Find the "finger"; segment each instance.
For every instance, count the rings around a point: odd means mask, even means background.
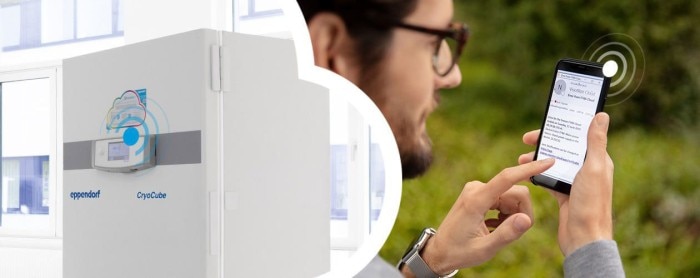
[[[547,159],[535,161],[520,165],[504,169],[494,177],[483,187],[486,192],[482,196],[491,200],[497,199],[501,195],[511,188],[514,184],[527,179],[532,176],[542,173],[554,164],[554,158],[547,158]],[[486,208],[492,207],[493,203],[494,202],[490,202]]]
[[[510,214],[502,213],[502,212],[498,214],[498,219],[502,221],[506,219],[512,215]],[[531,219],[533,218],[531,217],[530,217]]]
[[[607,134],[609,123],[609,117],[607,113],[602,112],[597,114],[593,119],[588,132],[588,140],[587,159],[592,158],[598,160],[600,159],[599,163],[603,163],[603,159],[607,158]]]
[[[519,164],[523,164],[528,163],[534,160],[534,151],[533,151],[519,156],[518,161]]]
[[[484,238],[487,252],[494,254],[505,246],[521,237],[532,225],[531,219],[526,214],[518,213],[506,219],[492,232]]]
[[[484,224],[489,228],[495,228],[499,226],[504,220],[505,219],[488,219],[484,221]]]
[[[500,211],[496,218],[490,218],[485,220],[484,223],[487,227],[494,228],[495,228],[499,225],[509,217],[513,215],[509,214],[508,214],[501,212]],[[531,217],[533,216],[527,215],[530,216],[530,219],[534,219]]]
[[[528,215],[530,219],[534,219],[534,212],[532,205],[529,189],[526,186],[516,185],[500,196],[496,204],[491,208],[499,211],[499,219],[504,219],[513,214],[518,213],[524,213]]]
[[[550,194],[550,195],[556,199],[560,207],[562,204],[562,203],[569,199],[569,195],[564,194],[550,189],[547,189],[547,190]]]
[[[535,146],[539,138],[540,131],[539,129],[537,130],[530,131],[524,134],[522,139],[525,144]]]

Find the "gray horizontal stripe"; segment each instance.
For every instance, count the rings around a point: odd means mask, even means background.
[[[79,142],[74,142],[64,143],[63,149],[63,153],[64,161],[63,160],[64,170],[92,169],[92,149],[92,141],[81,141]]]
[[[178,132],[174,133],[158,134],[156,144],[156,165],[196,164],[201,163],[201,131],[196,131]],[[80,141],[64,143],[63,155],[64,157],[64,170],[71,170],[92,169],[92,141]]]

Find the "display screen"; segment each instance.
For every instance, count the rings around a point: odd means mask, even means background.
[[[587,75],[563,70],[559,70],[557,73],[541,138],[540,145],[537,155],[538,161],[551,157],[556,159],[555,165],[542,174],[549,177],[571,184],[582,165],[586,154],[588,129],[592,119],[595,115],[604,81],[603,77]]]
[[[129,159],[129,146],[120,141],[121,142],[113,142],[108,144],[108,161],[112,161],[121,160],[128,161]]]

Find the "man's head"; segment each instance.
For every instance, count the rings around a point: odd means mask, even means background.
[[[345,77],[360,87],[377,105],[387,120],[396,138],[401,158],[404,178],[414,177],[426,172],[432,160],[431,141],[426,132],[425,124],[427,117],[437,106],[440,100],[439,89],[457,86],[462,80],[458,67],[449,68],[453,63],[448,46],[443,38],[448,35],[457,38],[456,44],[466,43],[466,31],[459,26],[451,25],[453,9],[451,0],[307,0],[298,0],[306,19],[314,50],[315,61],[318,66],[327,68]],[[462,49],[460,45],[452,48]]]

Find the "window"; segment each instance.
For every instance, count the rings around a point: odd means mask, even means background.
[[[1,163],[0,172],[2,179],[0,186],[0,235],[31,236],[55,236],[57,211],[56,202],[57,163],[56,159],[57,145],[57,129],[56,94],[57,90],[56,79],[56,68],[28,72],[0,73],[0,146]]]
[[[0,46],[3,52],[45,46],[118,36],[122,36],[124,32],[123,17],[123,0],[6,0],[0,2]]]
[[[237,6],[240,10],[239,14],[241,19],[252,19],[268,17],[281,16],[283,15],[283,11],[279,8],[280,6],[278,1],[274,1],[246,0],[239,0]]]
[[[370,177],[369,184],[370,182],[369,199],[369,211],[370,215],[369,218],[371,220],[369,228],[371,234],[373,226],[377,223],[384,201],[386,179],[385,174],[384,161],[382,156],[381,145],[375,142],[372,142],[369,149],[369,173]]]
[[[285,18],[280,2],[285,0],[233,0],[233,32],[260,35],[264,35],[273,37],[290,38],[291,36],[288,22]]]
[[[331,159],[332,163],[331,168],[331,219],[336,220],[348,220],[348,204],[349,200],[348,177],[348,145],[331,145]],[[370,215],[366,216],[370,221],[370,229],[379,216],[383,202],[385,184],[384,165],[383,159],[381,155],[381,146],[374,142],[369,145],[369,195],[368,202]]]
[[[372,125],[357,108],[338,97],[331,94],[330,98],[331,112],[330,120],[331,142],[331,211],[330,215],[331,235],[331,249],[336,253],[331,256],[349,256],[361,246],[370,235],[380,215],[384,201],[385,187],[386,180],[381,146],[373,131]]]
[[[48,155],[42,156],[20,157],[3,157],[2,162],[3,183],[2,186],[2,198],[0,202],[2,205],[2,215],[0,217],[0,227],[5,226],[17,226],[22,224],[17,222],[17,217],[9,216],[18,214],[27,215],[45,215],[49,213],[49,195],[48,182],[49,178],[48,163]]]

